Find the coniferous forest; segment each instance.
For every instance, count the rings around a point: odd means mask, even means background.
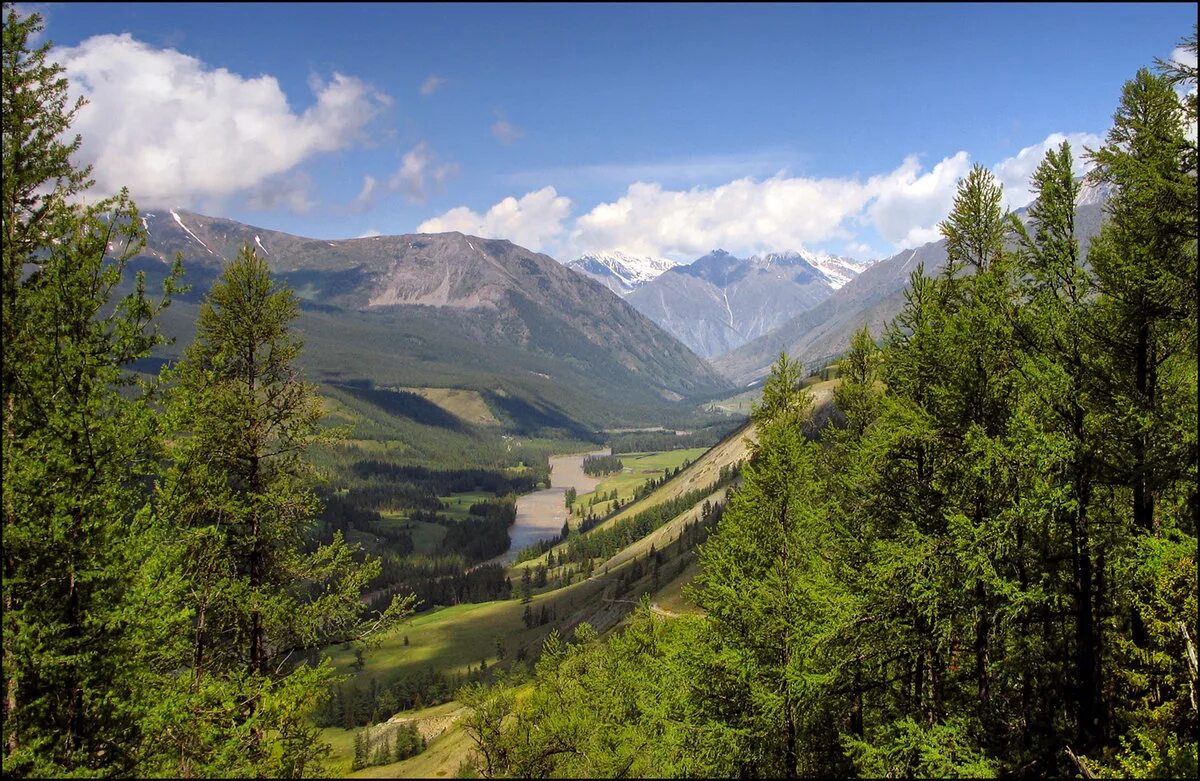
[[[697,574],[685,591],[702,612],[676,615],[643,598],[626,623],[602,634],[583,621],[512,660],[504,638],[494,637],[497,662],[463,677],[428,669],[360,684],[335,670],[328,649],[365,647],[427,606],[522,599],[525,629],[546,625],[565,601],[529,603],[547,582],[547,563],[530,565],[518,590],[495,558],[507,550],[517,494],[535,488],[542,470],[427,467],[361,459],[343,491],[322,490],[314,453],[332,453],[340,431],[322,425],[322,398],[301,369],[300,301],[250,245],[224,267],[200,303],[194,337],[157,376],[134,369],[168,342],[161,318],[188,286],[178,258],[159,288],[130,266],[147,239],[130,193],[95,199],[89,169],[72,162],[80,146],[65,74],[39,39],[40,17],[7,10],[3,24],[3,774],[16,777],[313,777],[329,772],[321,728],[355,729],[353,770],[402,761],[427,748],[415,724],[371,728],[399,710],[457,698],[472,752],[461,773],[489,777],[1193,777],[1200,771],[1197,667],[1198,351],[1196,68],[1172,60],[1139,70],[1125,85],[1102,146],[1051,148],[1033,173],[1029,209],[1010,214],[994,174],[978,164],[959,182],[951,213],[940,226],[948,260],[943,270],[913,269],[901,314],[879,333],[861,329],[836,363],[835,414],[819,413],[801,365],[781,354],[753,407],[750,460],[615,522],[593,518],[522,554],[589,577],[605,562],[704,501],[704,512],[672,541],[696,547]],[[1108,192],[1104,226],[1082,251],[1074,216],[1083,191]],[[438,538],[428,557],[413,556],[414,538],[379,515],[395,506]],[[458,520],[443,514],[439,493],[484,492]],[[589,475],[621,474],[623,460],[617,454],[582,461]],[[624,431],[613,453],[676,435]],[[688,465],[636,489],[641,501]],[[363,551],[364,529],[380,537],[383,556]],[[657,575],[664,546],[642,557]]]
[[[1197,772],[1197,325],[1195,92],[1182,104],[1172,86],[1195,83],[1195,70],[1140,71],[1126,85],[1104,146],[1087,152],[1064,145],[1047,154],[1030,182],[1037,198],[1024,221],[1001,210],[1001,190],[987,170],[977,166],[960,184],[952,212],[942,226],[950,263],[937,275],[913,272],[903,313],[883,334],[858,333],[841,363],[836,402],[845,420],[815,442],[803,434],[812,408],[799,365],[781,356],[752,415],[759,435],[752,459],[702,554],[694,596],[707,615],[661,621],[645,604],[625,633],[604,643],[585,631],[572,645],[553,639],[537,664],[531,696],[518,697],[510,686],[473,684],[466,698],[485,776],[986,777],[1002,775],[1190,777]],[[1072,156],[1082,152],[1096,162],[1087,185],[1112,188],[1107,223],[1082,257],[1072,219],[1082,183],[1072,176]]]

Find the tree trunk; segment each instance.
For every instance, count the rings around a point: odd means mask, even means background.
[[[1153,527],[1153,499],[1149,478],[1149,466],[1147,462],[1148,438],[1144,431],[1138,430],[1135,435],[1133,444],[1134,468],[1132,477],[1133,497],[1133,519],[1136,526],[1146,532],[1150,532]],[[1136,388],[1140,397],[1138,401],[1145,402],[1149,411],[1153,409],[1153,390],[1151,378],[1151,360],[1150,329],[1149,323],[1143,320],[1138,329],[1135,357]]]

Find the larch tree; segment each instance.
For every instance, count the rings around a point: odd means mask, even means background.
[[[816,725],[829,722],[829,713],[841,706],[838,698],[830,697],[823,644],[836,623],[837,591],[827,565],[838,543],[825,520],[817,463],[820,446],[806,439],[802,428],[813,408],[811,394],[801,386],[800,365],[783,356],[776,362],[752,414],[758,436],[740,486],[727,505],[714,536],[702,547],[697,601],[710,615],[717,643],[718,665],[737,681],[743,692],[742,715],[729,727],[747,733],[756,752],[742,761],[747,772],[788,777],[831,772],[837,763],[813,737]]]
[[[43,26],[37,13],[22,18],[11,8],[3,19],[3,459],[4,565],[3,576],[4,766],[6,774],[60,775],[132,773],[148,749],[144,718],[154,697],[149,686],[155,648],[169,627],[144,580],[158,537],[148,510],[147,486],[160,465],[159,429],[150,404],[154,386],[130,368],[162,340],[152,323],[169,299],[179,269],[169,274],[162,300],[148,298],[141,275],[131,286],[124,269],[143,244],[137,213],[126,192],[85,206],[90,170],[71,163],[81,141],[68,130],[82,102],[70,102],[62,67],[48,60],[49,41],[32,50],[29,43]]]
[[[193,618],[179,657],[187,671],[181,719],[197,726],[175,732],[180,773],[300,776],[315,770],[323,753],[306,716],[327,692],[332,673],[327,661],[313,667],[297,662],[304,651],[359,639],[392,625],[408,611],[411,599],[396,597],[382,613],[368,615],[360,595],[381,567],[377,559],[360,562],[338,532],[330,544],[313,547],[308,537],[318,505],[312,471],[302,456],[310,445],[326,436],[320,427],[322,403],[297,366],[303,343],[292,325],[300,310],[293,292],[273,279],[266,263],[247,245],[225,268],[201,306],[195,338],[177,367],[170,416],[175,436],[170,452],[173,463],[160,489],[160,511],[177,528],[179,565],[187,575],[183,598]]]

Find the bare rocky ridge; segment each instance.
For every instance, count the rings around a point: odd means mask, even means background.
[[[851,336],[865,324],[878,340],[885,326],[899,314],[905,303],[904,293],[911,274],[923,263],[927,275],[935,274],[944,268],[946,260],[945,241],[938,241],[900,252],[869,267],[815,307],[799,314],[768,333],[715,359],[713,365],[742,388],[766,376],[772,364],[783,351],[810,367],[823,365],[848,349]],[[1076,229],[1084,256],[1090,239],[1098,233],[1105,201],[1104,194],[1090,188],[1083,191],[1076,212]]]
[[[400,235],[337,240],[309,239],[183,211],[144,213],[149,242],[143,256],[164,262],[182,251],[190,282],[204,289],[223,261],[234,256],[247,241],[320,317],[325,330],[315,341],[324,344],[337,341],[341,329],[345,349],[392,353],[419,369],[422,361],[433,367],[469,362],[467,369],[521,377],[523,381],[564,383],[586,394],[608,397],[606,407],[614,409],[623,401],[630,404],[672,401],[717,393],[729,386],[710,366],[608,289],[549,258],[503,240],[482,239],[457,233]],[[394,343],[380,345],[380,330],[395,332]],[[472,355],[452,355],[454,345],[466,345]],[[422,384],[409,376],[389,378],[389,382]],[[363,318],[371,323],[372,334],[364,337]],[[363,361],[366,372],[373,361]]]
[[[836,271],[816,266],[817,257],[794,252],[778,253],[741,259],[721,250],[716,250],[688,265],[675,267],[630,293],[626,299],[642,313],[672,334],[698,354],[708,358],[719,356],[769,332],[794,316],[819,304],[827,298],[854,273],[854,267],[843,262]]]

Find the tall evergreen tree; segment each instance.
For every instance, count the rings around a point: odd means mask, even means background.
[[[162,341],[152,323],[169,298],[176,274],[169,275],[163,300],[148,299],[140,275],[132,292],[120,297],[126,262],[140,250],[143,240],[135,208],[125,192],[87,207],[79,201],[91,184],[88,168],[77,168],[69,160],[81,141],[67,133],[81,102],[70,103],[62,67],[47,60],[50,42],[30,50],[29,41],[43,26],[37,14],[22,18],[9,9],[3,21],[3,198],[3,452],[4,568],[3,572],[4,772],[42,775],[130,773],[145,747],[142,721],[152,697],[147,678],[160,611],[139,599],[152,593],[138,588],[157,539],[146,514],[147,484],[157,468],[159,427],[148,403],[152,387],[130,371],[131,364]]]
[[[1101,293],[1101,332],[1110,361],[1101,367],[1106,405],[1112,409],[1107,463],[1132,491],[1133,524],[1148,532],[1161,523],[1155,512],[1156,500],[1195,465],[1195,417],[1177,414],[1194,410],[1194,400],[1186,397],[1187,387],[1174,381],[1196,365],[1196,172],[1185,164],[1189,147],[1182,106],[1169,81],[1143,68],[1126,86],[1104,146],[1092,153],[1094,180],[1112,187],[1105,224],[1088,251]],[[1188,500],[1195,524],[1195,490]]]
[[[752,411],[758,437],[741,486],[730,501],[718,525],[718,533],[702,548],[698,600],[712,620],[722,666],[743,688],[741,710],[731,727],[748,735],[752,753],[741,761],[747,773],[788,777],[827,773],[835,766],[825,754],[829,747],[815,742],[813,726],[827,720],[835,704],[824,684],[828,674],[820,645],[835,624],[828,607],[838,601],[826,562],[836,544],[824,517],[820,483],[815,465],[819,446],[805,439],[802,428],[812,406],[811,395],[801,387],[800,365],[782,355],[764,386],[762,401]]]
[[[320,439],[321,402],[296,365],[303,343],[291,327],[299,308],[293,293],[272,279],[267,265],[247,246],[226,267],[201,306],[195,339],[179,364],[169,417],[177,432],[170,452],[174,462],[161,488],[161,510],[178,530],[180,565],[188,577],[185,599],[195,618],[181,661],[188,665],[189,709],[179,716],[205,726],[177,734],[179,772],[294,776],[312,772],[321,752],[305,715],[326,691],[332,673],[326,662],[312,668],[291,660],[299,651],[360,638],[396,622],[407,610],[411,600],[396,598],[382,614],[367,617],[359,596],[381,568],[377,559],[359,563],[338,532],[331,543],[308,552],[308,534],[319,504],[312,490],[313,474],[303,458],[306,447]]]

